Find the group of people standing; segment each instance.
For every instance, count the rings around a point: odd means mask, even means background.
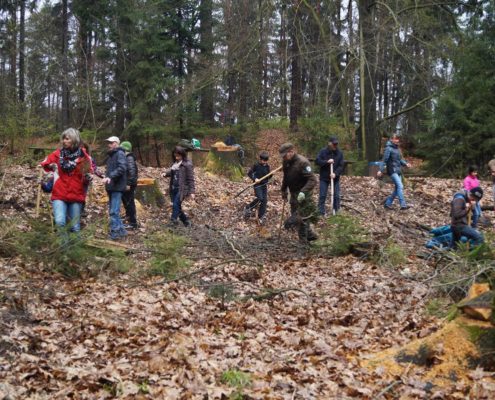
[[[67,243],[69,239],[69,232],[79,233],[81,226],[81,216],[85,203],[88,190],[94,175],[101,177],[108,195],[109,225],[109,239],[118,240],[127,236],[127,230],[138,229],[135,200],[135,196],[138,180],[138,167],[135,156],[132,152],[132,144],[127,141],[121,142],[117,136],[112,136],[105,140],[107,144],[106,165],[106,171],[104,175],[99,172],[95,160],[91,157],[88,145],[82,142],[79,131],[73,128],[68,128],[60,135],[61,147],[46,157],[39,165],[46,171],[53,174],[53,183],[50,187],[54,221],[63,243]],[[173,153],[173,166],[165,172],[170,178],[170,193],[173,206],[171,221],[176,224],[178,219],[187,226],[191,224],[181,207],[181,203],[186,196],[194,197],[194,174],[192,164],[187,158],[187,152],[181,147],[177,146]],[[125,208],[127,223],[123,222],[120,216],[121,203]]]
[[[72,127],[61,133],[61,147],[49,155],[40,164],[45,171],[53,173],[53,185],[51,191],[51,199],[55,224],[65,242],[70,231],[79,233],[81,216],[89,186],[94,175],[101,177],[108,195],[109,225],[109,239],[116,240],[126,237],[128,230],[138,228],[135,201],[135,195],[138,179],[138,169],[136,158],[132,152],[132,144],[127,141],[121,143],[118,137],[112,136],[105,140],[107,145],[106,171],[104,175],[99,172],[88,146],[82,142],[79,132]],[[285,143],[279,149],[283,173],[281,192],[284,202],[290,203],[290,215],[284,224],[286,229],[296,228],[300,239],[304,241],[316,240],[317,236],[310,226],[321,216],[327,216],[327,199],[329,187],[333,188],[330,211],[334,214],[340,210],[340,178],[344,171],[344,156],[338,145],[338,138],[333,136],[328,139],[327,146],[321,149],[314,160],[319,169],[319,188],[318,207],[313,203],[312,194],[318,181],[307,158],[297,153],[295,146],[291,143]],[[451,225],[454,247],[461,236],[465,236],[475,244],[483,243],[483,235],[476,229],[481,213],[479,202],[483,195],[477,175],[477,167],[470,167],[468,175],[464,181],[464,188],[455,194],[451,206]],[[169,191],[172,207],[172,211],[169,225],[173,227],[181,223],[187,227],[191,226],[191,221],[182,208],[182,203],[187,197],[194,198],[195,192],[194,167],[184,148],[176,145],[172,153],[172,166],[165,171],[164,176],[169,177]],[[401,211],[410,208],[404,199],[401,167],[409,165],[402,157],[399,147],[399,135],[393,135],[386,145],[382,165],[378,174],[379,178],[386,171],[393,181],[394,189],[384,202],[385,209],[391,209],[395,198],[399,200]],[[270,178],[269,153],[262,151],[257,162],[247,171],[254,184],[255,199],[245,207],[244,215],[247,219],[255,213],[259,224],[265,223],[268,195],[267,185]],[[125,207],[127,223],[123,222],[120,216],[121,203]]]
[[[316,222],[318,215],[326,216],[326,203],[329,185],[333,184],[332,212],[337,212],[340,208],[340,178],[344,170],[344,159],[342,151],[338,147],[338,138],[330,137],[326,148],[321,149],[315,161],[320,168],[320,190],[317,209],[312,199],[312,193],[317,183],[317,179],[310,162],[307,158],[297,153],[295,146],[291,143],[285,143],[279,149],[279,154],[282,160],[283,177],[281,191],[284,202],[290,202],[290,217],[284,222],[285,229],[296,228],[301,241],[311,241],[316,240],[317,236],[311,227],[311,223]],[[269,157],[268,152],[264,151],[259,154],[259,161],[250,168],[248,175],[254,183],[255,199],[244,208],[244,218],[249,218],[257,208],[257,216],[259,225],[264,223],[267,203],[267,186],[269,178],[270,168],[268,164]]]

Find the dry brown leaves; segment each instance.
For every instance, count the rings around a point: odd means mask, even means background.
[[[324,258],[314,256],[298,243],[294,233],[282,231],[279,239],[282,202],[279,196],[280,174],[269,185],[268,224],[261,228],[252,220],[244,222],[240,209],[254,196],[251,189],[236,199],[232,198],[248,181],[235,183],[205,173],[197,167],[197,194],[195,202],[189,205],[195,228],[180,231],[194,239],[190,254],[201,257],[192,267],[199,269],[222,260],[234,259],[189,280],[157,284],[159,280],[141,276],[138,286],[124,276],[105,281],[94,279],[68,281],[43,270],[43,266],[27,264],[17,259],[0,260],[0,286],[3,296],[0,300],[0,396],[9,395],[13,398],[133,398],[224,398],[236,390],[220,380],[226,370],[240,370],[250,374],[252,383],[241,391],[253,399],[329,399],[386,397],[429,398],[434,394],[439,398],[464,397],[469,393],[487,399],[494,391],[492,377],[484,375],[480,381],[476,374],[465,380],[431,388],[425,375],[412,369],[393,377],[383,375],[383,370],[361,368],[360,359],[363,355],[402,345],[437,330],[441,324],[424,313],[427,285],[403,278],[397,271],[378,267],[352,257]],[[435,226],[448,222],[449,201],[460,182],[421,178],[409,178],[404,192],[415,208],[404,212],[383,210],[382,201],[393,188],[367,177],[344,177],[342,182],[343,210],[356,216],[378,241],[392,236],[414,251],[421,249],[426,239],[422,225]],[[3,216],[13,216],[23,211],[33,216],[37,185],[27,177],[36,175],[34,170],[15,166],[9,175],[0,210]],[[267,289],[295,288],[303,291],[288,291],[263,301],[221,301],[208,295],[209,286],[222,283],[231,286],[239,299]],[[148,210],[140,218],[143,228],[129,242],[141,248],[146,230],[168,221],[169,211]],[[88,203],[89,223],[99,220],[106,211],[105,204]],[[165,193],[168,184],[158,169],[142,167],[141,176],[156,178]],[[137,271],[146,261],[134,256]],[[103,193],[101,182],[95,182],[96,193]],[[419,264],[410,256],[411,269]],[[276,142],[270,135],[267,143]],[[105,235],[103,226],[98,234]]]

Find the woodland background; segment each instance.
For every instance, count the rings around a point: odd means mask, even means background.
[[[495,154],[494,117],[495,22],[493,1],[440,1],[396,0],[392,1],[238,0],[73,0],[51,1],[1,0],[0,6],[0,140],[14,152],[27,140],[31,144],[33,138],[54,138],[66,127],[73,126],[83,131],[85,138],[93,143],[112,133],[131,140],[137,148],[142,163],[160,165],[161,149],[181,138],[200,137],[217,133],[219,138],[233,132],[241,142],[261,128],[290,128],[296,141],[300,139],[308,152],[321,147],[329,134],[337,134],[346,147],[350,159],[373,161],[379,158],[382,137],[397,131],[404,135],[410,151],[427,160],[430,172],[446,176],[463,175],[467,164],[485,165]]]

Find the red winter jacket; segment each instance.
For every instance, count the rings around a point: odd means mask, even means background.
[[[86,194],[85,191],[85,186],[88,182],[84,175],[92,172],[91,157],[82,149],[83,156],[77,159],[77,165],[75,169],[69,173],[62,170],[60,163],[60,149],[57,149],[42,161],[41,165],[47,172],[51,170],[49,165],[53,163],[57,164],[57,171],[55,171],[55,178],[51,198],[51,200],[61,200],[67,202],[76,202],[81,203],[85,201]]]

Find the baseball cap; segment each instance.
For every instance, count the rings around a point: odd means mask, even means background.
[[[281,145],[279,149],[279,153],[282,157],[283,156],[288,153],[288,152],[294,148],[294,145],[291,143],[285,143]]]
[[[116,136],[112,136],[106,139],[105,140],[105,141],[110,142],[117,142],[115,143],[120,144],[120,139]]]
[[[338,144],[339,142],[338,138],[334,136],[331,136],[328,140],[328,142],[334,144]]]
[[[470,190],[470,194],[478,200],[480,200],[483,196],[483,191],[481,187],[475,187]]]

